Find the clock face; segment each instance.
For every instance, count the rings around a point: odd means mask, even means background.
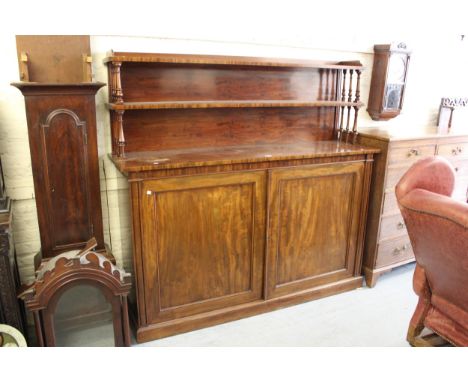
[[[406,54],[397,54],[393,53],[390,57],[387,76],[387,83],[395,83],[393,84],[403,83],[405,79],[407,56]]]

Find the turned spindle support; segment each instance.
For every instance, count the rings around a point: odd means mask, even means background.
[[[338,134],[338,140],[341,140],[343,134],[344,124],[344,112],[345,106],[341,106],[340,120],[340,124]],[[342,72],[342,93],[341,102],[345,102],[346,98],[346,79],[347,71],[345,68]]]
[[[117,156],[121,157],[125,156],[125,138],[123,128],[123,118],[124,110],[116,110],[115,112],[116,126],[116,131],[118,135],[116,144]]]
[[[111,74],[112,86],[112,102],[117,103],[123,103],[123,93],[121,83],[121,71],[120,71],[122,63],[117,61],[118,62],[112,62]]]
[[[118,150],[119,144],[118,145],[119,140],[119,130],[120,132],[119,119],[117,113],[117,111],[111,111],[110,115],[111,117],[111,129],[112,149],[112,155],[118,155],[119,149]]]
[[[337,72],[338,71],[335,70],[331,71],[331,85],[330,96],[330,100],[337,100],[336,87],[336,82]]]
[[[359,109],[358,103],[360,102],[360,78],[361,72],[360,70],[356,70],[357,78],[356,83],[355,98],[354,102],[356,103],[356,106],[354,106],[354,112],[353,133],[353,143],[357,142],[356,141],[357,135],[357,121]]]
[[[349,85],[348,90],[348,98],[347,102],[350,103],[352,102],[353,88],[352,89],[353,83],[353,74],[354,70],[350,69]],[[348,142],[348,138],[350,129],[350,119],[351,105],[347,105],[347,114],[346,133],[346,142]]]
[[[326,69],[326,83],[325,96],[325,100],[330,100],[330,87],[329,83],[330,71],[329,69]]]

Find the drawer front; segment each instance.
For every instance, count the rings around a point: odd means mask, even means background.
[[[452,197],[456,200],[463,202],[468,202],[468,176],[466,177],[458,177],[456,180],[454,191]]]
[[[382,218],[381,223],[379,240],[383,240],[402,235],[407,235],[407,232],[402,215],[400,213],[395,215],[387,216]]]
[[[443,144],[439,145],[437,153],[438,155],[443,156],[451,160],[456,160],[460,158],[464,158],[468,157],[468,142],[458,142],[454,143]]]
[[[453,161],[452,159],[452,163],[454,167],[456,174],[457,178],[464,178],[468,177],[468,160],[461,161],[459,160]]]
[[[378,246],[378,253],[376,265],[377,267],[381,267],[393,264],[414,258],[414,256],[409,237],[406,235],[399,238],[380,242]]]
[[[387,171],[387,175],[386,179],[385,188],[387,191],[391,191],[394,192],[394,189],[396,185],[402,177],[408,170],[410,166],[403,166],[399,167],[389,167]]]
[[[392,148],[389,153],[389,165],[400,163],[404,163],[410,165],[420,159],[430,156],[434,156],[436,149],[436,144],[424,145],[419,145],[417,144],[413,146],[396,148]]]
[[[398,213],[399,213],[399,208],[397,203],[396,196],[394,190],[388,192],[386,192],[384,198],[384,203],[382,215],[392,215]]]

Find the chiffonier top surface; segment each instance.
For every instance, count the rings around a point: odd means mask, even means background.
[[[297,59],[285,59],[265,57],[226,56],[218,55],[169,54],[159,53],[116,52],[111,52],[104,60],[105,63],[110,62],[126,62],[182,64],[213,65],[257,66],[264,67],[318,68],[331,69],[343,69],[347,68],[363,70],[364,68],[359,61],[341,61],[337,62],[331,61],[320,61]]]
[[[241,145],[217,147],[203,147],[127,153],[125,157],[111,156],[113,161],[121,172],[126,173],[132,172],[191,167],[222,165],[240,163],[252,163],[299,159],[346,156],[378,153],[381,150],[337,141],[317,141],[313,142],[306,142],[282,144]]]
[[[371,137],[379,140],[388,142],[397,141],[419,140],[428,139],[433,139],[444,138],[457,137],[468,136],[468,131],[464,133],[460,132],[453,133],[447,134],[439,134],[435,131],[430,131],[418,133],[410,132],[411,133],[401,132],[394,132],[377,128],[372,129],[364,130],[359,133],[362,137]]]

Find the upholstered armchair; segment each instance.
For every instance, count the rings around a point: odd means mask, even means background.
[[[439,157],[431,157],[417,162],[409,169],[396,186],[396,195],[400,209],[406,224],[416,259],[416,267],[413,280],[414,291],[420,298],[409,326],[407,339],[411,345],[429,345],[430,343],[419,336],[425,327],[456,346],[468,346],[468,204],[451,199],[455,178],[454,170],[448,161]]]

